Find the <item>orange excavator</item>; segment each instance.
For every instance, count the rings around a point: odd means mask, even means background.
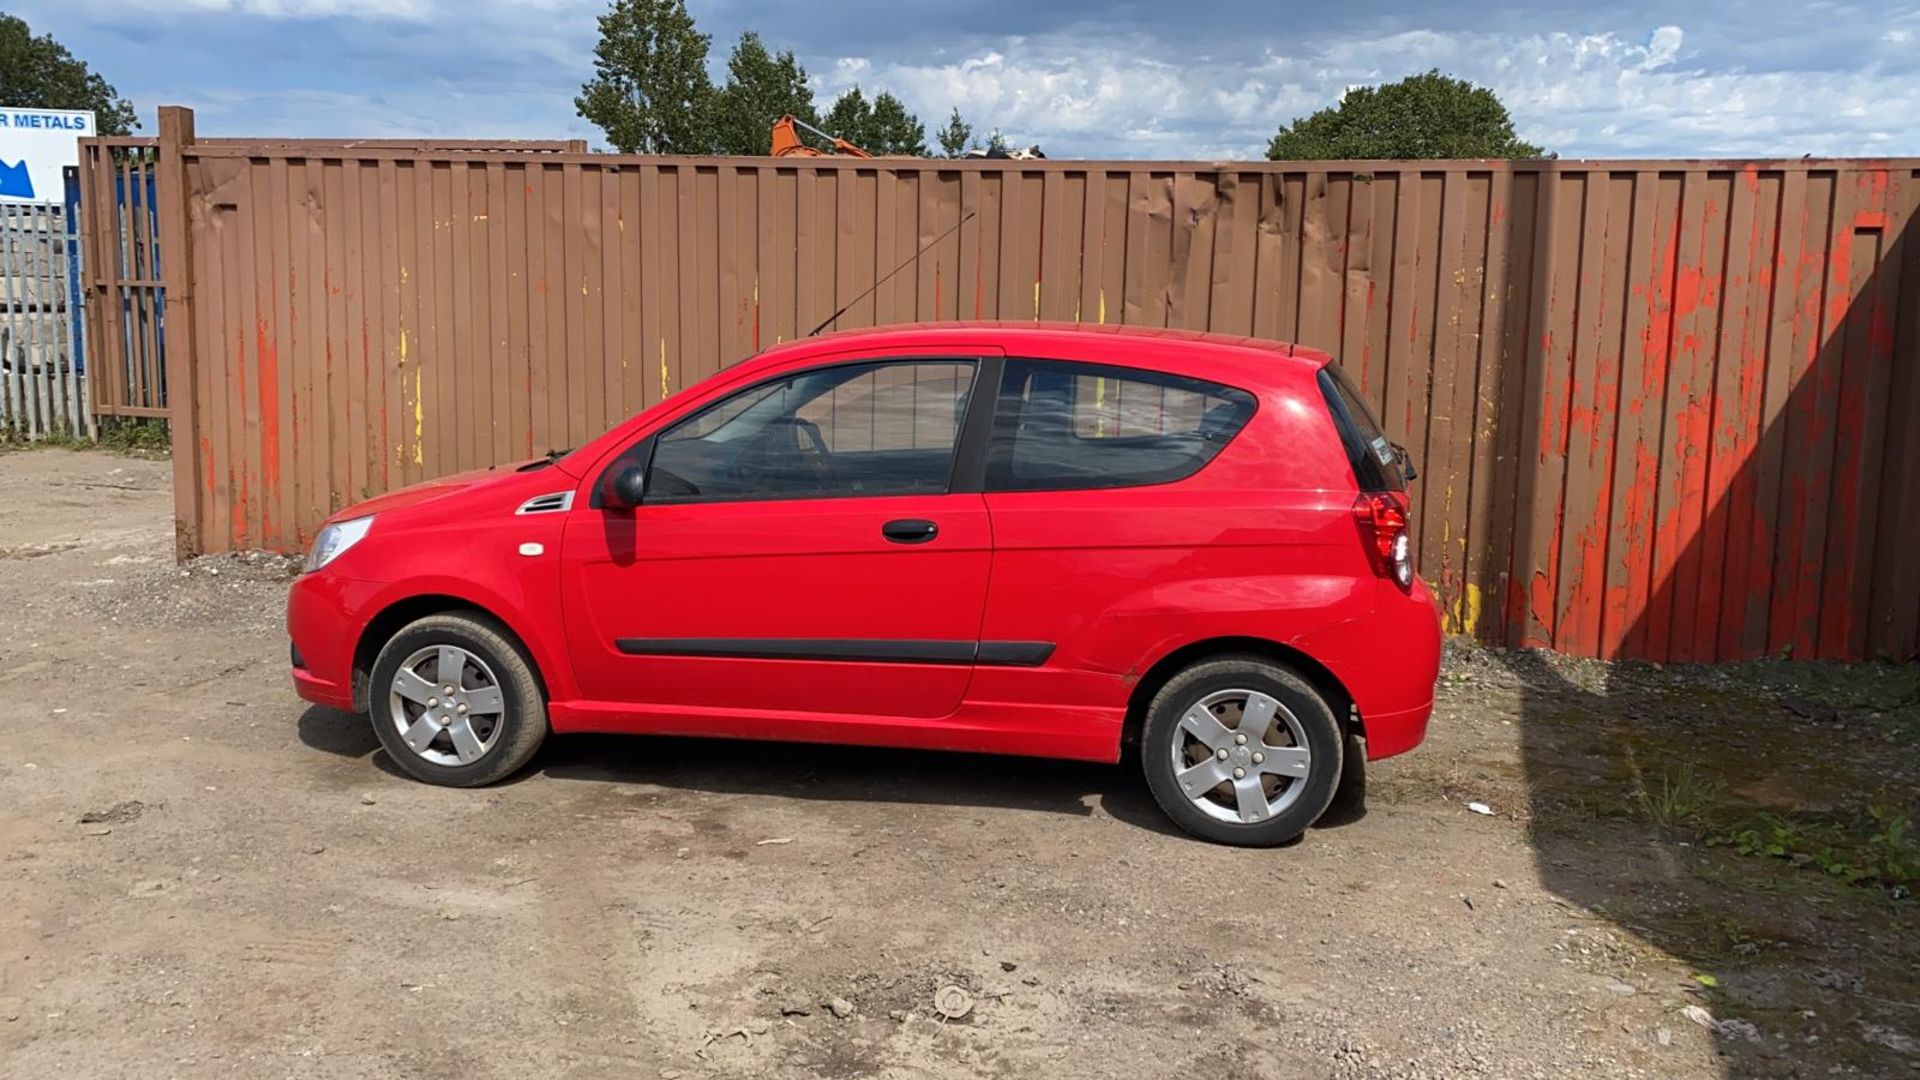
[[[842,138],[830,134],[790,115],[784,115],[773,123],[771,131],[771,154],[777,157],[797,156],[804,157],[828,156],[828,152],[807,145],[800,136],[801,129],[830,142],[835,153],[860,158],[870,158],[874,156],[858,146]]]

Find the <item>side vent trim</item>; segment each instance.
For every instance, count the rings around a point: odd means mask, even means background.
[[[527,515],[565,512],[571,509],[574,493],[573,489],[537,495],[528,499],[514,512],[518,515]]]

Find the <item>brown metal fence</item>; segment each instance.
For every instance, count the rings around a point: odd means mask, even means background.
[[[409,482],[576,443],[739,358],[805,331],[957,222],[959,231],[843,315],[839,327],[941,319],[1052,319],[1188,327],[1298,341],[1336,352],[1419,463],[1419,566],[1441,591],[1451,629],[1494,641],[1597,655],[1700,660],[1754,655],[1911,656],[1920,626],[1920,564],[1904,548],[1920,529],[1920,243],[1911,242],[1920,172],[1917,161],[1252,163],[1026,162],[647,158],[436,147],[192,141],[190,113],[165,111],[158,158],[171,379],[173,399],[180,550],[302,546],[330,509]]]

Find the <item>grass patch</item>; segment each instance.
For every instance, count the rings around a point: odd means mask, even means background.
[[[1639,808],[1648,819],[1664,828],[1673,829],[1696,824],[1718,800],[1722,787],[1718,781],[1703,777],[1690,762],[1675,770],[1663,771],[1656,782],[1640,786],[1635,795]]]
[[[0,429],[0,450],[61,449],[99,449],[134,457],[152,459],[170,456],[170,435],[166,420],[158,418],[101,418],[97,440],[82,438],[60,426],[39,439],[29,440],[12,429]]]

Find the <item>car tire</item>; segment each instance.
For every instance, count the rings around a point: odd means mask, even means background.
[[[381,648],[368,681],[368,710],[377,738],[393,762],[411,777],[440,786],[472,787],[494,783],[520,770],[533,756],[549,731],[542,685],[524,651],[502,626],[483,616],[461,613],[426,616],[403,627]],[[452,696],[440,692],[452,684],[447,667],[450,660],[460,669],[460,684]]]
[[[1154,696],[1148,708],[1141,743],[1141,762],[1149,788],[1164,812],[1184,831],[1206,840],[1235,846],[1270,847],[1296,840],[1328,809],[1342,776],[1345,739],[1334,710],[1313,685],[1288,667],[1258,655],[1233,655],[1200,662],[1178,673]]]

